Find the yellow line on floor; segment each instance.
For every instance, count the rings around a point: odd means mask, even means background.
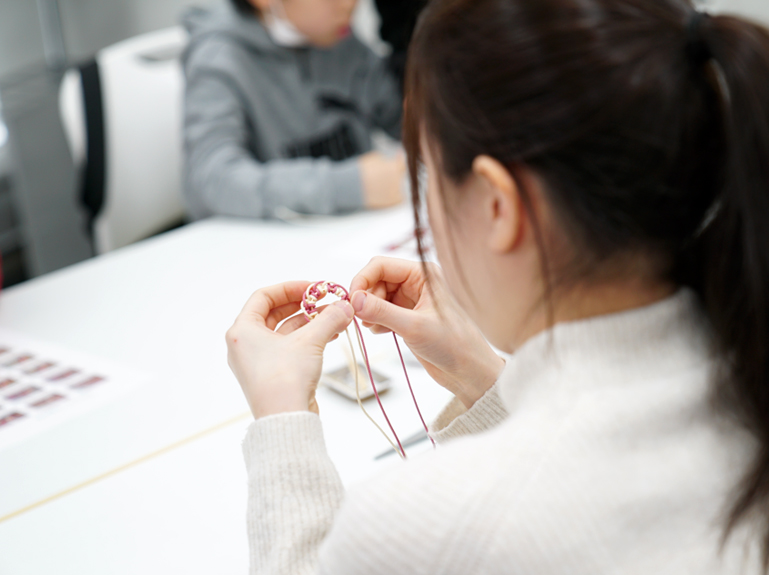
[[[114,475],[183,446],[203,437],[214,433],[226,427],[250,417],[252,413],[248,412],[239,415],[192,435],[132,461],[47,497],[4,516],[0,517],[0,524],[79,490]]]

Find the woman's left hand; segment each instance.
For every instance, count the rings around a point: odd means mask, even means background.
[[[324,347],[348,326],[353,316],[353,310],[349,303],[341,301],[325,307],[317,317],[309,323],[302,314],[292,317],[299,310],[303,295],[310,283],[297,281],[284,283],[259,290],[252,295],[226,335],[229,365],[239,382],[255,418],[284,412],[307,411],[318,413],[315,393],[321,374]]]

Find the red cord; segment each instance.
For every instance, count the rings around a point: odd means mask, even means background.
[[[413,390],[406,368],[405,363],[395,332],[392,332],[393,337],[398,353],[407,383],[417,412],[428,438],[434,447],[436,445],[434,440],[431,436],[427,425],[424,420]]]
[[[391,423],[381,402],[374,380],[368,357],[367,351],[360,327],[358,323],[357,318],[353,317],[354,323],[359,336],[364,358],[364,360],[372,387],[377,401],[384,417],[394,437],[403,457],[406,458],[406,453]]]
[[[320,281],[312,284],[307,288],[302,301],[302,308],[308,322],[317,315],[317,301],[330,292],[350,303],[350,293],[342,286],[328,282]],[[352,317],[361,346],[364,361],[374,394],[381,411],[394,437],[402,456],[406,459],[406,453],[387,415],[376,387],[361,329],[356,317]],[[435,442],[430,434],[419,407],[409,378],[405,363],[395,332],[392,332],[393,337],[403,370],[417,413],[431,443],[435,448]]]

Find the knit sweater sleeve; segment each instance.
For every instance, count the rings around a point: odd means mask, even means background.
[[[430,426],[431,436],[440,443],[448,441],[457,437],[483,432],[494,427],[500,423],[507,417],[508,413],[500,397],[497,384],[495,384],[468,410],[455,396],[440,413]]]
[[[250,551],[250,575],[308,575],[317,572],[320,547],[331,530],[344,497],[344,489],[337,471],[327,453],[320,418],[308,411],[275,415],[259,419],[250,425],[243,444],[243,451],[248,474],[248,500],[247,521]],[[464,435],[479,433],[500,423],[507,415],[495,385],[468,410],[456,399],[452,400],[438,417],[430,431],[440,443]]]
[[[298,412],[274,415],[259,419],[250,426],[243,444],[243,449],[248,475],[248,502],[247,521],[250,551],[250,574],[255,575],[304,575],[316,572],[319,548],[331,527],[344,495],[344,490],[338,473],[327,453],[320,420],[317,415],[307,412]]]

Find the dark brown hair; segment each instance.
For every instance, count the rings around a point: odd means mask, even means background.
[[[423,15],[411,45],[407,72],[404,135],[412,183],[415,218],[419,227],[418,173],[421,162],[420,142],[424,135],[442,175],[458,185],[468,177],[475,157],[486,154],[507,165],[514,177],[523,165],[544,180],[546,197],[572,247],[571,261],[544,266],[546,285],[601,275],[628,254],[643,254],[653,261],[660,278],[695,290],[709,319],[729,373],[719,379],[717,400],[755,436],[761,448],[738,490],[725,527],[725,537],[740,522],[754,517],[760,525],[765,569],[769,564],[769,230],[769,31],[737,17],[697,15],[689,0],[433,0]],[[535,222],[530,194],[522,187],[523,202]],[[544,258],[547,241],[537,240]]]
[[[239,13],[245,16],[253,17],[259,14],[259,10],[248,0],[231,0],[232,4]]]

